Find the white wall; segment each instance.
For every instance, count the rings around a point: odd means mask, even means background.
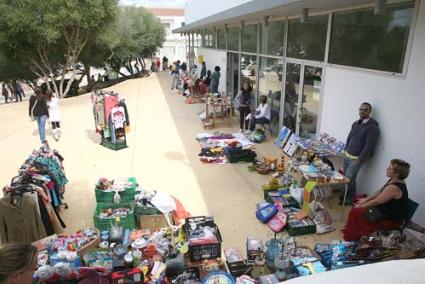
[[[207,70],[211,70],[213,74],[215,65],[221,68],[220,74],[221,73],[219,85],[219,92],[226,92],[227,62],[227,53],[224,51],[220,51],[211,49],[203,48],[198,48],[197,56],[203,55]],[[198,67],[199,73],[201,69],[201,65],[198,61],[198,56],[196,59],[196,63]]]
[[[202,0],[189,0],[186,5],[185,10],[185,23],[188,24],[218,13],[223,11],[240,5],[252,1],[250,0],[216,0],[212,1]]]
[[[156,16],[160,19],[161,23],[170,23],[170,33],[166,37],[166,39],[163,44],[163,47],[158,50],[158,55],[161,59],[165,55],[169,60],[170,65],[174,61],[180,60],[181,61],[186,61],[186,44],[185,37],[179,34],[172,33],[172,30],[181,27],[182,22],[184,22],[184,17],[180,16]]]
[[[370,102],[374,108],[373,115],[380,124],[381,136],[374,156],[360,172],[358,180],[358,192],[370,193],[380,188],[386,180],[385,170],[390,160],[394,158],[401,158],[411,163],[411,173],[407,180],[409,196],[420,204],[413,220],[425,226],[425,113],[424,109],[425,103],[425,1],[422,1],[416,25],[411,56],[409,61],[408,72],[405,79],[387,77],[364,72],[327,67],[324,91],[323,105],[320,130],[327,132],[344,141],[354,120],[358,119],[358,107],[364,101]]]

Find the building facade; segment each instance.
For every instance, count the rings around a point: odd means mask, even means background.
[[[184,9],[170,8],[147,8],[150,12],[159,18],[165,29],[166,33],[166,38],[163,45],[159,50],[157,54],[160,58],[166,56],[169,60],[169,65],[173,62],[178,60],[185,61],[187,52],[186,48],[186,44],[185,37],[180,34],[172,33],[172,30],[176,29],[181,27],[185,20],[184,17]]]
[[[174,32],[185,33],[190,50],[196,60],[200,58],[206,61],[208,70],[219,64],[223,69],[220,90],[236,95],[243,81],[248,81],[253,85],[256,96],[264,94],[268,97],[272,107],[272,122],[275,133],[284,125],[304,137],[312,137],[322,132],[326,132],[344,142],[352,124],[358,117],[358,107],[363,102],[370,102],[373,107],[373,116],[380,124],[381,136],[373,157],[361,170],[358,180],[358,191],[370,194],[379,189],[386,180],[385,169],[392,158],[401,158],[412,164],[411,173],[407,180],[410,198],[421,204],[413,220],[425,226],[425,167],[421,164],[425,159],[422,144],[425,137],[425,112],[421,109],[425,102],[425,97],[422,84],[425,77],[425,4],[423,0],[408,1],[400,0],[391,1],[357,0],[338,1],[334,0],[281,0],[261,1],[248,1],[238,6],[223,10],[214,15],[190,22]],[[224,0],[217,0],[212,3],[205,3],[203,9],[208,10],[208,5],[217,5]],[[376,2],[385,3],[384,10],[377,6]],[[189,3],[186,10],[197,8]]]

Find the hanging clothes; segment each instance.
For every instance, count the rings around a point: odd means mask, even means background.
[[[124,108],[121,106],[117,106],[111,109],[111,120],[113,124],[115,129],[121,128],[125,128],[124,127],[126,123],[126,118]]]
[[[17,204],[12,204],[11,192],[0,200],[0,238],[2,243],[30,243],[43,238],[46,237],[46,232],[37,207],[31,196],[24,195],[17,198]]]
[[[118,97],[113,95],[104,95],[104,104],[105,112],[106,124],[108,124],[110,115],[112,108],[118,105],[119,101]]]

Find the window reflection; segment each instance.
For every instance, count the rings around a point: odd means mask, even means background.
[[[300,130],[299,132],[301,137],[309,138],[313,138],[316,133],[317,124],[319,113],[322,71],[322,68],[318,67],[306,66],[304,72],[304,81],[302,102],[301,106],[300,125]]]
[[[271,108],[271,121],[272,129],[274,133],[278,133],[279,129],[279,123],[280,105],[282,84],[283,70],[283,60],[262,57],[260,62],[259,77],[259,92],[258,97],[262,95],[266,95],[268,99],[267,102]]]
[[[257,56],[251,55],[241,54],[241,83],[241,87],[245,81],[249,82],[253,89],[253,95],[256,96],[257,89],[256,86],[256,75],[257,77],[256,70],[256,64]]]
[[[288,63],[286,73],[285,93],[284,108],[284,114],[283,125],[295,132],[296,130],[297,109],[298,101],[298,94],[300,79],[300,64]]]
[[[239,49],[239,27],[232,27],[228,29],[227,38],[227,48],[230,50],[238,51]]]

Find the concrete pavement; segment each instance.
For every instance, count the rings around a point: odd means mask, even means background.
[[[49,144],[58,150],[65,158],[64,164],[69,183],[66,190],[65,199],[69,206],[62,214],[70,232],[82,227],[93,225],[92,216],[95,206],[94,185],[99,177],[116,178],[136,177],[143,187],[171,193],[178,198],[193,215],[213,214],[221,230],[224,241],[223,247],[235,246],[245,251],[246,236],[264,238],[272,236],[271,232],[255,218],[255,205],[264,197],[261,187],[270,177],[248,172],[246,164],[206,165],[201,163],[197,157],[200,149],[194,135],[204,131],[196,114],[204,109],[204,104],[189,105],[184,103],[184,98],[170,89],[169,73],[155,73],[148,78],[129,80],[109,88],[119,93],[121,98],[125,98],[129,109],[131,124],[131,131],[127,137],[129,148],[118,151],[113,151],[99,145],[100,137],[95,133],[89,94],[61,100],[60,105],[62,116],[62,139],[57,143],[48,135]],[[7,184],[33,149],[40,145],[35,122],[30,122],[28,115],[28,102],[0,105],[0,179],[0,185]],[[317,241],[325,241],[341,238],[338,230],[333,233],[321,236],[313,235],[299,238],[300,243],[312,245]],[[269,138],[268,141],[257,146],[259,156],[266,155],[280,156],[280,153]],[[217,129],[229,133],[238,131],[236,119],[233,129]]]

